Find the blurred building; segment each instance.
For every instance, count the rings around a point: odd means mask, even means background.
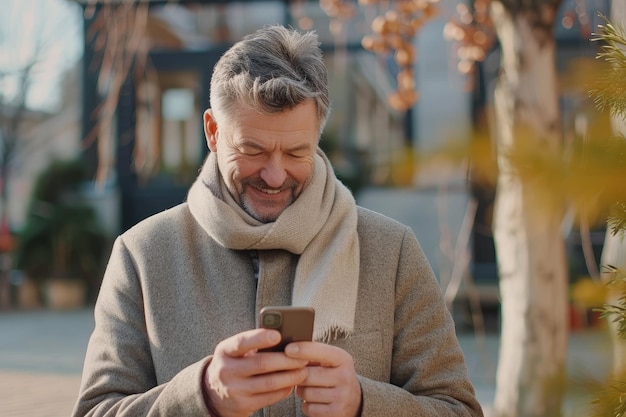
[[[407,153],[429,151],[448,138],[471,140],[471,132],[488,107],[499,63],[497,46],[478,70],[475,91],[466,91],[466,79],[455,71],[453,47],[442,38],[443,27],[448,17],[445,13],[424,27],[415,41],[419,53],[415,65],[420,101],[409,112],[400,112],[388,106],[386,98],[395,87],[393,64],[361,49],[361,37],[370,32],[368,12],[362,8],[354,9],[361,14],[350,20],[331,20],[316,0],[217,0],[139,1],[148,13],[144,16],[115,14],[131,3],[123,0],[73,0],[83,6],[85,46],[82,67],[68,76],[66,83],[67,102],[59,115],[29,114],[29,136],[43,139],[28,150],[30,164],[16,163],[18,173],[11,189],[12,213],[24,213],[32,179],[48,158],[82,152],[99,182],[90,195],[112,235],[123,231],[148,216],[184,201],[188,189],[207,152],[202,124],[202,112],[209,107],[209,83],[213,66],[225,50],[244,35],[267,24],[279,23],[318,31],[330,72],[333,112],[323,136],[322,145],[327,150],[341,179],[354,190],[359,203],[402,221],[414,229],[438,277],[450,277],[452,258],[442,253],[444,247],[457,244],[468,203],[475,198],[478,204],[468,244],[472,260],[467,270],[485,289],[485,297],[497,303],[497,274],[491,227],[494,188],[474,185],[463,168],[453,173],[417,172],[407,162]],[[101,76],[110,64],[103,49],[102,24],[129,24],[125,19],[144,19],[146,37],[116,44],[121,55],[137,41],[147,52],[144,59],[133,61],[123,72],[108,71],[109,78]],[[563,25],[577,5],[576,0],[566,0],[556,29],[559,71],[564,75],[580,57],[592,58],[596,52],[589,41],[589,33],[574,20],[571,28]],[[563,121],[566,140],[575,140],[586,104],[579,91],[562,90]],[[598,12],[608,13],[608,0],[586,1],[591,28]],[[454,10],[455,0],[443,0],[442,10]],[[115,100],[110,114],[107,99],[113,93]],[[446,181],[445,193],[441,192],[442,178]],[[119,93],[115,91],[115,82],[121,81]]]
[[[209,84],[213,66],[228,47],[245,35],[265,25],[278,23],[302,29],[314,29],[318,33],[330,72],[331,96],[334,110],[323,135],[322,145],[328,152],[341,178],[355,190],[363,183],[390,184],[396,160],[400,159],[412,135],[408,127],[409,114],[393,110],[385,99],[394,89],[394,73],[388,69],[389,63],[361,49],[361,39],[370,29],[364,16],[346,20],[332,19],[320,8],[320,2],[307,0],[227,1],[204,0],[171,2],[161,1],[140,2],[148,11],[144,21],[147,35],[141,42],[148,53],[133,62],[132,70],[125,74],[114,113],[97,113],[107,109],[107,96],[116,93],[110,81],[102,82],[103,67],[107,64],[98,36],[105,36],[101,29],[94,38],[91,28],[114,24],[124,25],[123,17],[116,14],[115,2],[82,1],[86,10],[83,94],[83,138],[98,137],[98,142],[89,142],[84,154],[94,169],[93,175],[105,184],[112,185],[120,200],[119,231],[124,230],[148,216],[183,201],[187,191],[207,153],[202,124],[202,114],[209,106]],[[121,2],[118,10],[129,11]],[[132,45],[117,45],[121,48]]]
[[[74,158],[81,148],[81,91],[80,86],[81,75],[80,66],[76,65],[63,76],[61,89],[62,93],[61,102],[57,110],[36,110],[24,109],[21,118],[19,129],[20,139],[17,143],[17,147],[10,162],[11,175],[8,184],[8,212],[10,216],[11,229],[18,230],[24,222],[33,185],[36,177],[51,160],[58,159],[62,160]]]

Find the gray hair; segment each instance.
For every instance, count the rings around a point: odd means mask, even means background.
[[[227,116],[232,113],[237,105],[244,104],[263,112],[276,113],[291,109],[304,102],[312,99],[316,104],[321,134],[330,112],[330,103],[328,89],[328,76],[317,34],[313,32],[300,33],[293,29],[275,25],[266,27],[246,36],[224,53],[214,68],[211,82],[210,99],[212,108],[217,118],[221,114]]]

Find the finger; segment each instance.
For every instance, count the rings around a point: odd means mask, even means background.
[[[216,354],[222,353],[231,357],[242,357],[252,350],[264,349],[275,345],[280,342],[280,334],[277,330],[261,329],[256,329],[242,332],[224,340],[219,344],[216,350]]]
[[[289,397],[294,389],[295,387],[292,386],[279,390],[251,395],[250,400],[254,402],[256,406],[253,409],[257,410],[266,407],[270,406],[279,402]]]
[[[337,400],[336,395],[333,394],[338,391],[333,389],[316,387],[296,386],[296,392],[297,396],[303,400],[310,403],[315,403],[328,404],[332,402]]]
[[[324,403],[304,402],[302,405],[302,410],[305,415],[309,417],[321,417],[340,416],[346,414],[342,414],[340,408],[334,403]]]
[[[242,360],[250,371],[250,376],[267,374],[268,373],[285,371],[305,368],[308,363],[306,360],[288,357],[281,352],[256,352],[247,356]]]
[[[308,374],[306,380],[299,385],[305,386],[309,386],[322,387],[329,388],[336,387],[339,382],[337,381],[342,381],[341,373],[337,371],[337,368],[326,367],[320,366],[307,366]]]
[[[346,352],[339,348],[326,344],[315,342],[294,342],[287,345],[285,349],[285,354],[290,357],[308,360],[312,366],[318,365],[325,367],[338,367],[351,360],[351,356]]]
[[[275,372],[252,377],[251,386],[253,393],[258,394],[283,390],[286,389],[292,389],[299,384],[303,383],[306,379],[308,374],[307,368],[301,368],[285,371]]]
[[[290,395],[296,385],[300,383],[306,379],[307,372],[306,368],[301,368],[296,370],[280,372],[252,377],[248,379],[245,387],[245,391],[242,391],[240,397],[244,401],[250,401],[246,406],[255,405],[252,409],[258,409],[275,403],[282,400]]]
[[[253,411],[275,403],[289,396],[295,385],[302,383],[308,374],[308,369],[304,366],[305,361],[288,358],[281,354],[283,361],[300,362],[300,368],[293,370],[281,371],[260,375],[249,375],[249,368],[241,363],[250,362],[247,358],[237,359],[233,358],[228,361],[235,363],[236,367],[218,368],[212,371],[211,367],[216,361],[210,363],[206,377],[211,399],[214,404],[220,403],[222,408],[233,411],[232,415],[249,415],[253,412],[246,413],[234,412],[234,410],[246,410]],[[271,354],[258,354],[262,356]]]
[[[358,412],[361,403],[360,396],[360,391],[352,394],[348,391],[340,389],[307,387],[297,386],[296,393],[303,401],[302,408],[305,415],[312,417],[347,416],[359,415]]]

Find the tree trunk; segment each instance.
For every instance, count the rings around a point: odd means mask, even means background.
[[[8,185],[9,180],[8,159],[5,151],[1,156],[0,167],[0,311],[9,309],[11,305],[9,274],[11,268],[12,258],[11,235],[10,233],[8,209]],[[5,149],[8,146],[4,144]],[[4,132],[0,132],[1,136]]]
[[[501,338],[494,407],[494,414],[499,417],[555,417],[561,414],[567,345],[567,273],[564,241],[560,227],[563,211],[558,204],[550,204],[537,193],[538,184],[517,175],[508,154],[522,141],[536,141],[538,152],[559,152],[561,139],[555,55],[556,45],[552,29],[558,4],[544,2],[541,10],[524,5],[511,12],[499,1],[494,0],[490,8],[501,49],[500,74],[494,96],[497,152],[499,170],[493,224],[500,280],[501,306]]]

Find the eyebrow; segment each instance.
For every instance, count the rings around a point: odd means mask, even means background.
[[[266,149],[262,145],[255,141],[251,139],[244,139],[240,142],[240,146],[249,147],[264,151]],[[300,151],[304,150],[307,151],[311,149],[311,145],[304,143],[303,144],[299,144],[293,147],[286,148],[285,150],[289,152]]]
[[[308,144],[302,144],[289,148],[285,149],[290,152],[306,150],[306,151],[310,150],[311,146]]]

